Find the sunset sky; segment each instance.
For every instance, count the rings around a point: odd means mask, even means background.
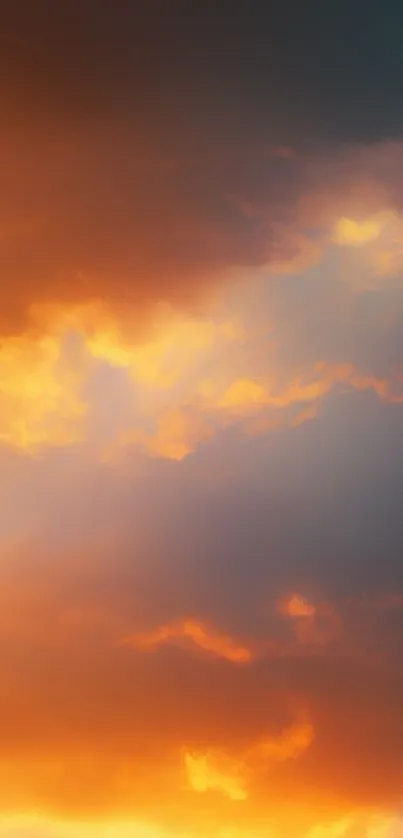
[[[400,2],[382,0],[1,0],[0,7],[0,784],[0,838],[403,838],[403,9]]]

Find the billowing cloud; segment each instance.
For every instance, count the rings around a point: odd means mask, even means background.
[[[266,737],[255,743],[235,760],[224,753],[212,752],[193,754],[185,751],[184,756],[186,772],[191,788],[198,793],[204,793],[212,790],[221,792],[232,800],[246,800],[248,796],[248,785],[254,780],[254,775],[271,764],[297,758],[310,746],[314,738],[314,732],[312,726],[307,724],[296,724],[280,733],[279,737]]]

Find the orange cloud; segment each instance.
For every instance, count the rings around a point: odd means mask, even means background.
[[[123,642],[136,648],[145,649],[156,647],[162,644],[186,640],[190,640],[192,644],[203,651],[233,663],[242,664],[250,662],[253,658],[253,652],[246,647],[237,645],[231,637],[219,634],[196,620],[188,619],[165,626],[152,633],[144,635],[130,635]]]
[[[119,442],[121,448],[133,445],[138,445],[153,457],[161,457],[179,461],[195,451],[202,442],[208,441],[214,436],[214,430],[206,419],[195,411],[177,408],[164,411],[158,418],[156,432],[152,434],[139,430],[133,430],[121,435]]]
[[[400,396],[394,397],[390,391],[390,386],[388,382],[369,375],[364,375],[350,363],[334,365],[320,361],[315,364],[313,368],[294,380],[281,383],[267,385],[249,379],[235,380],[224,393],[217,403],[218,408],[241,414],[257,407],[268,406],[280,409],[300,404],[307,409],[309,403],[318,403],[331,389],[336,384],[343,383],[352,389],[364,390],[371,389],[375,391],[380,398],[398,400]],[[310,408],[306,414],[307,418],[312,418],[312,411]]]
[[[314,741],[314,728],[309,722],[304,723],[297,723],[286,729],[277,737],[270,737],[264,738],[251,748],[248,754],[248,758],[252,763],[259,762],[282,762],[291,759],[296,759],[304,753]]]
[[[317,416],[321,402],[333,387],[342,385],[350,390],[373,390],[380,399],[398,402],[403,398],[397,387],[394,392],[391,382],[367,375],[349,363],[334,365],[318,362],[294,379],[272,375],[258,378],[233,376],[231,347],[247,342],[247,334],[235,320],[189,320],[164,308],[154,326],[154,332],[136,340],[131,334],[128,320],[122,326],[103,304],[94,302],[74,307],[38,306],[31,308],[31,328],[24,336],[6,338],[0,348],[1,405],[0,440],[29,451],[49,445],[69,445],[81,440],[91,441],[91,423],[86,421],[93,409],[88,387],[97,364],[107,364],[123,371],[127,401],[132,404],[125,415],[119,413],[114,436],[103,442],[101,455],[112,460],[128,447],[135,446],[145,450],[150,456],[181,460],[228,426],[237,423],[249,433],[258,433],[284,425],[294,427]],[[209,378],[205,372],[215,371]],[[75,348],[70,345],[74,336]]]
[[[293,618],[307,617],[311,617],[316,614],[316,610],[315,606],[311,604],[303,597],[298,594],[294,594],[293,596],[281,603],[279,607],[280,613],[284,614]]]
[[[384,808],[398,800],[399,782],[393,772],[400,758],[400,691],[378,670],[364,671],[362,654],[347,658],[356,636],[367,642],[367,615],[352,607],[354,622],[345,621],[346,636],[334,655],[311,657],[307,666],[303,651],[289,647],[287,661],[275,655],[252,666],[239,667],[265,643],[260,632],[247,647],[193,619],[172,624],[152,634],[129,636],[127,646],[115,643],[132,619],[134,607],[144,614],[155,608],[154,602],[129,584],[116,557],[117,546],[114,542],[113,567],[108,570],[101,558],[53,555],[47,564],[28,553],[23,562],[17,553],[2,556],[0,572],[0,650],[3,656],[4,682],[0,697],[3,758],[0,762],[0,775],[4,813],[40,808],[50,816],[112,820],[117,815],[150,824],[156,811],[162,828],[177,834],[180,828],[201,822],[206,830],[212,813],[227,805],[245,812],[245,829],[259,816],[266,825],[269,810],[276,823],[277,807],[286,806],[291,792],[297,808],[300,800],[310,807],[309,826],[320,821],[319,807],[327,807],[329,790],[336,788],[336,810],[342,797],[346,808],[371,801]],[[268,718],[283,718],[284,704],[290,695],[290,679],[307,712],[277,733],[267,732]],[[187,643],[217,661],[211,667],[199,655],[164,656],[165,643]],[[383,756],[385,780],[372,791],[371,772],[376,768],[375,751]],[[288,617],[293,625],[326,618],[326,603],[315,603],[317,615]],[[162,648],[160,655],[131,655],[130,644],[141,651],[147,641]],[[183,769],[189,786],[198,792],[190,804],[183,788]],[[385,741],[384,732],[393,731],[393,739]],[[370,681],[371,700],[364,702]],[[180,756],[189,755],[186,768]],[[354,708],[360,707],[359,726]],[[345,714],[346,701],[352,712]]]
[[[204,793],[211,790],[220,791],[232,800],[247,800],[250,787],[259,772],[266,770],[271,764],[299,758],[310,746],[314,739],[314,731],[312,725],[306,723],[293,725],[283,731],[276,737],[264,737],[242,754],[236,759],[230,757],[224,752],[213,750],[197,754],[184,751],[184,758],[188,782],[193,790],[199,793]]]
[[[341,617],[330,603],[324,602],[312,604],[299,594],[294,594],[278,603],[278,612],[292,621],[292,628],[294,636],[300,645],[310,650],[327,648],[342,636],[342,624]],[[295,653],[295,649],[291,649],[290,653]]]

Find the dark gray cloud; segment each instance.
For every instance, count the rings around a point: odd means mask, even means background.
[[[44,0],[33,5],[23,0],[1,5],[1,47],[4,88],[17,85],[26,107],[44,105],[67,116],[76,110],[98,113],[117,106],[129,110],[132,104],[154,114],[169,132],[169,119],[181,117],[183,135],[205,144],[232,136],[237,143],[271,133],[275,141],[328,142],[377,140],[395,135],[401,130],[402,64],[399,34],[402,26],[401,9],[391,0],[380,6],[358,2],[353,6],[343,2],[325,10],[318,0],[301,4],[293,0],[284,3],[256,0],[247,6],[241,1],[190,5],[177,0],[168,5],[157,0],[133,4],[124,0],[99,4],[90,0],[56,5]]]

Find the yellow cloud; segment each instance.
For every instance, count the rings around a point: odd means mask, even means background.
[[[255,381],[247,379],[242,379],[233,381],[218,401],[218,407],[242,412],[243,409],[249,409],[252,407],[266,404],[268,400],[267,390]]]
[[[0,347],[0,441],[7,444],[31,451],[43,445],[68,445],[82,438],[84,431],[83,421],[86,413],[86,407],[80,396],[80,377],[63,351],[63,347],[57,338],[50,335],[39,338],[30,334],[23,336],[4,339]]]
[[[246,800],[249,793],[249,787],[257,773],[264,771],[273,763],[298,758],[309,748],[314,739],[314,729],[309,723],[299,724],[297,723],[281,732],[278,737],[264,737],[236,759],[232,758],[225,753],[214,749],[203,753],[191,753],[185,749],[184,756],[187,778],[191,788],[198,793],[202,793],[210,791],[218,791],[224,794],[232,800]]]
[[[281,380],[279,375],[258,380],[252,377],[234,375],[232,353],[224,351],[227,344],[244,338],[243,333],[232,320],[219,322],[187,319],[164,310],[147,336],[133,335],[127,322],[118,323],[99,302],[95,301],[84,306],[65,308],[51,306],[33,307],[31,312],[32,326],[26,334],[3,340],[0,350],[0,441],[30,451],[46,445],[69,445],[81,440],[89,440],[93,424],[85,422],[87,413],[96,421],[100,406],[91,402],[91,388],[86,388],[88,403],[83,400],[84,384],[89,383],[98,361],[118,368],[126,374],[127,407],[125,415],[119,415],[108,438],[102,440],[100,456],[114,460],[130,446],[139,447],[153,457],[182,460],[220,431],[236,423],[250,433],[260,433],[283,425],[294,427],[317,416],[322,400],[334,385],[342,384],[351,389],[372,389],[380,398],[399,401],[403,396],[393,395],[388,381],[364,375],[350,364],[331,365],[321,362],[294,378]],[[79,341],[80,351],[74,359],[67,350],[71,333]]]
[[[79,326],[88,349],[92,356],[115,366],[127,369],[133,379],[141,384],[162,389],[169,389],[184,378],[192,367],[205,357],[218,343],[236,341],[242,338],[242,331],[238,325],[230,321],[216,322],[212,320],[189,318],[176,314],[168,308],[163,307],[150,325],[147,336],[141,334],[129,324],[120,324],[106,311],[94,303],[97,314],[93,315],[89,328],[84,314],[78,316]]]
[[[386,215],[382,215],[360,221],[347,217],[343,217],[338,220],[334,227],[332,239],[337,244],[343,246],[361,246],[376,240],[382,232],[388,220]]]
[[[163,389],[169,388],[185,376],[189,369],[218,344],[243,340],[243,331],[241,325],[231,320],[214,320],[191,318],[177,313],[168,306],[161,306],[152,319],[141,332],[137,324],[123,313],[120,321],[102,301],[95,299],[84,304],[66,307],[51,305],[33,306],[31,310],[32,319],[47,332],[62,334],[73,331],[81,336],[90,354],[94,357],[111,365],[128,370],[132,378],[142,384]]]
[[[205,793],[209,791],[218,791],[234,801],[242,801],[247,799],[248,793],[246,786],[247,779],[245,766],[241,763],[235,764],[225,755],[212,751],[201,755],[185,752],[184,759],[187,778],[190,788],[197,793]]]

